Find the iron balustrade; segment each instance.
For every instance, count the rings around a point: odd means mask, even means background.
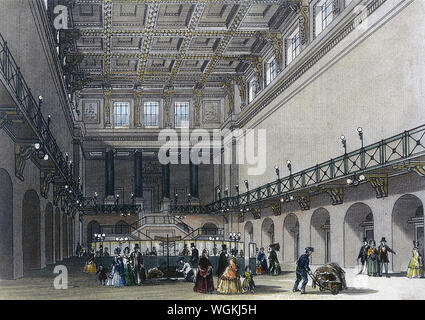
[[[46,121],[43,116],[39,105],[34,98],[29,87],[24,78],[2,35],[0,33],[0,79],[3,78],[4,85],[8,87],[18,102],[18,106],[19,110],[17,110],[18,115],[23,116],[31,128],[37,136],[38,140],[42,143],[46,151],[67,184],[73,189],[76,184],[69,169],[64,156],[51,133]],[[79,193],[78,187],[74,192]]]
[[[284,195],[288,195],[311,187],[315,187],[329,183],[342,178],[369,172],[373,170],[411,159],[425,154],[425,124],[370,145],[345,154],[317,165],[274,181],[234,197],[226,197],[219,200],[203,206],[173,205],[169,207],[173,214],[199,214],[224,213],[230,209],[244,206]]]

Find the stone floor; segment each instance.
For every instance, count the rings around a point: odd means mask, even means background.
[[[54,279],[57,275],[53,273],[53,265],[39,271],[34,271],[23,278],[15,280],[0,280],[0,299],[67,299],[71,300],[104,299],[153,299],[158,300],[197,299],[202,300],[209,299],[222,300],[240,299],[273,300],[286,300],[301,299],[314,300],[318,299],[331,300],[359,299],[363,300],[378,299],[425,299],[425,279],[408,279],[402,275],[394,275],[390,278],[371,278],[365,275],[356,275],[354,270],[346,270],[346,277],[348,289],[334,296],[329,292],[321,292],[317,289],[312,289],[310,281],[307,288],[307,294],[303,295],[291,292],[295,276],[294,272],[286,271],[280,276],[275,277],[262,275],[254,277],[257,288],[254,294],[248,293],[241,295],[221,295],[215,292],[207,295],[193,292],[193,284],[182,281],[162,281],[155,284],[150,283],[140,286],[115,288],[99,286],[95,275],[90,275],[82,272],[85,259],[73,259],[64,262],[68,270],[68,290],[58,290],[54,288],[53,283]]]

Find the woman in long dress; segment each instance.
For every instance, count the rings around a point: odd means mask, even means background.
[[[379,268],[378,251],[376,247],[376,244],[375,240],[371,240],[369,244],[369,247],[367,257],[367,268],[368,276],[378,276],[379,274]]]
[[[258,254],[257,259],[260,263],[261,269],[261,274],[266,274],[268,273],[268,269],[266,256],[264,252],[264,248],[260,248],[260,250]]]
[[[236,264],[236,258],[231,256],[230,260],[229,265],[224,272],[220,278],[219,284],[217,290],[219,293],[226,294],[237,294],[242,293],[242,287]]]
[[[212,272],[213,267],[208,258],[208,252],[205,248],[202,253],[202,256],[199,261],[198,267],[198,271],[196,277],[195,285],[193,291],[201,293],[209,293],[214,291],[214,286]]]
[[[116,248],[114,252],[116,256],[115,256],[113,261],[112,268],[107,284],[109,286],[111,286],[120,287],[124,285],[124,266],[122,258],[120,255],[120,248]]]
[[[128,247],[127,246],[124,250],[123,256],[124,272],[124,281],[126,286],[132,286],[136,284],[134,271],[131,265],[130,252],[130,248]]]
[[[94,253],[93,249],[89,252],[88,257],[84,268],[84,272],[94,274],[96,273],[96,268],[94,260]]]
[[[415,245],[412,251],[412,257],[409,263],[408,269],[407,272],[407,277],[410,278],[418,278],[422,277],[423,273],[423,269],[422,258],[419,253],[418,248],[416,242]]]

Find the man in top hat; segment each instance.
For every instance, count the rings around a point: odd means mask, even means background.
[[[194,243],[191,243],[191,250],[192,248],[191,257],[191,266],[193,271],[194,277],[194,281],[195,281],[197,273],[199,261],[199,252]]]
[[[360,249],[359,254],[357,258],[357,263],[360,259],[362,266],[358,274],[361,274],[365,268],[368,252],[369,247],[368,243],[367,238],[363,238],[363,244],[361,248]]]
[[[388,278],[389,277],[388,272],[388,265],[389,261],[388,256],[388,252],[392,252],[395,256],[396,253],[388,246],[387,246],[385,237],[382,237],[380,244],[378,248],[378,254],[380,266],[379,271],[379,276],[381,277],[383,272],[383,268],[385,268],[386,277]]]
[[[145,272],[143,264],[143,258],[141,252],[139,252],[139,244],[136,243],[134,247],[134,251],[130,254],[131,263],[136,280],[136,284],[139,285],[145,280]]]
[[[222,250],[220,254],[218,263],[217,272],[218,281],[223,273],[226,269],[228,265],[227,256],[227,248],[226,244],[222,244]]]
[[[308,277],[307,273],[310,272],[309,263],[309,256],[314,252],[314,248],[310,247],[306,247],[305,250],[305,254],[301,255],[297,262],[296,273],[296,280],[294,285],[293,292],[295,292],[300,291],[298,288],[299,282],[303,279],[302,285],[301,286],[301,294],[305,294],[305,288],[307,284],[308,281]]]

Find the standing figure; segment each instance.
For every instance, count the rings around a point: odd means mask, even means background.
[[[202,252],[202,256],[199,261],[199,265],[194,288],[192,289],[196,292],[203,293],[211,293],[214,289],[213,279],[212,272],[213,267],[208,258],[208,252],[205,248]]]
[[[122,258],[120,255],[121,249],[117,247],[114,251],[115,257],[114,255],[111,272],[108,280],[107,285],[110,286],[120,287],[124,285],[124,266]]]
[[[385,237],[382,237],[380,244],[378,248],[379,266],[379,276],[381,277],[383,272],[383,268],[385,268],[386,277],[389,278],[388,271],[388,265],[389,261],[388,256],[388,252],[390,252],[396,255],[396,251],[395,253],[389,246],[387,246]]]
[[[266,256],[264,252],[264,248],[262,247],[261,247],[257,257],[257,259],[260,263],[261,268],[261,272],[262,274],[266,274],[268,273],[268,269]]]
[[[357,273],[360,274],[364,271],[362,270],[364,270],[367,258],[369,247],[368,243],[366,238],[363,238],[363,245],[361,246],[357,259],[357,263],[360,259],[360,261],[362,265],[360,271]]]
[[[182,256],[189,256],[190,251],[189,250],[187,247],[187,244],[184,244],[184,247],[182,252]]]
[[[198,266],[199,262],[199,254],[198,250],[193,242],[192,244],[191,242],[191,250],[192,248],[191,257],[191,265],[194,275],[194,280],[196,279]]]
[[[280,265],[278,260],[276,251],[275,251],[273,246],[271,245],[269,248],[269,260],[270,270],[269,270],[271,275],[280,275],[281,271]]]
[[[307,273],[310,272],[309,263],[309,256],[314,252],[314,248],[310,247],[306,247],[305,250],[305,254],[301,255],[297,262],[296,271],[296,280],[293,288],[293,292],[295,292],[300,291],[298,288],[299,283],[302,279],[303,281],[301,285],[301,290],[301,294],[305,294],[305,288],[307,284],[308,280],[308,278]]]
[[[219,283],[217,290],[219,293],[226,294],[237,294],[242,293],[242,287],[236,264],[236,258],[232,256],[230,259],[229,264],[223,273],[220,278]]]
[[[142,281],[146,280],[145,270],[143,264],[143,259],[142,255],[139,251],[139,245],[136,243],[134,247],[134,250],[130,257],[131,259],[131,263],[132,267],[135,277],[135,281],[137,285],[141,285]]]
[[[108,269],[106,268],[102,265],[101,264],[96,272],[97,276],[98,274],[98,279],[101,285],[105,286],[108,278]]]
[[[419,242],[417,241],[413,241],[414,246],[412,250],[412,257],[409,263],[407,271],[407,277],[410,278],[419,278],[423,276],[423,261],[418,249],[419,247]]]
[[[218,277],[217,284],[218,285],[220,277],[224,272],[227,266],[228,266],[227,255],[227,248],[226,244],[222,244],[222,250],[220,254],[218,264],[217,271],[216,273]]]
[[[367,258],[367,270],[368,276],[375,276],[379,275],[379,260],[378,249],[376,248],[376,244],[375,240],[370,240],[369,242],[369,246]]]
[[[76,256],[79,257],[81,256],[81,252],[82,248],[79,242],[78,241],[76,248]]]
[[[126,287],[127,286],[132,286],[136,284],[135,276],[131,263],[130,248],[126,247],[123,252],[123,262],[124,266],[125,274],[124,278]]]
[[[253,274],[252,276],[251,270],[249,266],[246,266],[245,269],[244,276],[244,280],[242,285],[242,289],[244,293],[249,291],[252,293],[254,293],[255,284],[253,278]]]
[[[97,271],[96,270],[94,259],[94,251],[95,250],[91,249],[88,255],[88,257],[84,268],[84,272],[93,274]]]

